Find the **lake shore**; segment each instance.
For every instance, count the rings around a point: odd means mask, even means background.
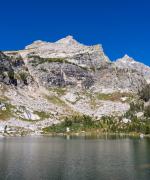
[[[111,133],[113,132],[109,133],[111,132],[104,133],[100,132],[102,133],[99,133],[91,131],[91,132],[89,131],[87,132],[71,132],[67,133],[69,132],[63,133],[45,133],[41,135],[46,136],[52,136],[50,137],[58,136],[62,136],[79,137],[77,136],[86,137],[106,137],[104,138],[115,137],[121,138],[128,137],[143,138],[150,138],[150,134],[146,134],[136,133],[135,132],[131,133]]]

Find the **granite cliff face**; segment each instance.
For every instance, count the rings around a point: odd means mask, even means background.
[[[58,122],[64,118],[62,117],[75,113],[86,114],[92,116],[100,117],[106,115],[120,115],[126,112],[129,108],[128,99],[130,99],[131,94],[135,94],[147,85],[150,79],[150,68],[142,64],[135,61],[131,58],[127,56],[120,59],[115,62],[111,62],[105,54],[101,45],[90,46],[86,46],[74,40],[72,36],[67,36],[67,37],[52,43],[41,41],[35,41],[30,45],[26,46],[24,50],[0,52],[0,83],[1,87],[0,92],[1,97],[0,102],[1,111],[0,118],[0,126],[5,126],[6,124],[12,127],[24,128],[28,131],[41,131],[42,128]],[[2,111],[3,106],[5,110]]]

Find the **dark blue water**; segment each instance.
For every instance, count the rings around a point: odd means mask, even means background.
[[[128,138],[124,139],[106,139],[72,138],[68,139],[64,137],[24,137],[22,138],[17,137],[13,138],[0,138],[0,180],[150,180],[150,139],[132,139]]]

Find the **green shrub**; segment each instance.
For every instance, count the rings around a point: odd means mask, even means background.
[[[19,74],[22,81],[26,81],[28,74],[25,72],[20,72]]]
[[[73,123],[67,116],[64,121],[64,126],[66,127],[70,126],[68,127],[72,126],[72,122]]]
[[[149,104],[146,108],[145,106],[144,115],[148,118],[150,118],[150,106]]]
[[[149,84],[145,86],[139,93],[140,98],[147,102],[148,101],[150,100],[150,84]]]
[[[133,95],[129,93],[128,93],[115,92],[110,94],[98,93],[96,94],[96,98],[100,100],[105,100],[116,101],[120,101],[122,97],[132,97]]]
[[[35,111],[33,112],[39,116],[41,120],[49,118],[51,114],[49,114],[43,111]]]
[[[131,102],[130,105],[130,111],[135,112],[143,111],[144,109],[144,102],[143,101],[139,101],[137,102]]]
[[[63,58],[44,58],[37,56],[31,56],[28,58],[35,58],[29,62],[34,66],[38,66],[36,65],[42,64],[47,62],[48,63],[56,62],[61,63],[63,63],[68,62]]]
[[[6,102],[3,104],[5,104],[6,110],[4,110],[4,111],[0,109],[0,120],[10,120],[8,119],[14,116],[13,113],[14,105],[13,107],[10,103]],[[2,103],[5,101],[0,100],[1,103],[2,101]]]
[[[46,96],[48,95],[45,96],[48,101],[54,104],[61,106],[65,106],[66,105],[65,102],[58,97],[54,95],[55,96]]]
[[[58,93],[56,94],[60,96],[65,95],[65,94],[67,90],[66,88],[58,87],[60,88],[56,87],[51,88],[53,87],[49,88],[49,92],[50,91]]]
[[[92,117],[91,117],[87,115],[83,115],[83,125],[89,127],[91,127],[94,123]]]

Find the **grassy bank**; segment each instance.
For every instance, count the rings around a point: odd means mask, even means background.
[[[85,115],[77,115],[79,116],[74,116],[66,117],[64,121],[59,124],[50,126],[43,129],[44,134],[61,134],[59,133],[68,134],[73,134],[77,133],[81,134],[82,133],[101,134],[109,133],[109,134],[113,133],[122,134],[132,134],[137,135],[142,134],[149,135],[150,133],[150,122],[149,120],[145,120],[141,121],[137,118],[133,119],[131,122],[125,123],[123,122],[121,117],[103,117],[100,119],[95,119],[89,116]]]

